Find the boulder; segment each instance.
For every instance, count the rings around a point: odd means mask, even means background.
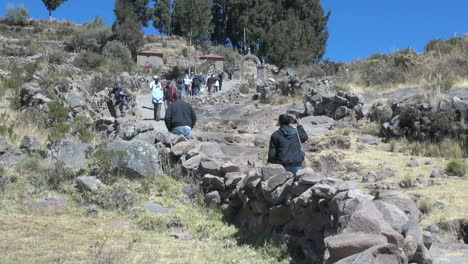
[[[217,205],[221,204],[221,197],[218,191],[214,191],[207,193],[205,197],[205,203],[207,203],[209,205]]]
[[[129,141],[117,140],[113,142],[108,146],[107,151],[111,157],[112,160],[117,164],[115,169],[123,170],[124,174],[130,177],[145,178],[156,176],[162,173],[162,168],[159,157],[159,151],[152,145],[144,141],[133,139],[135,140]]]
[[[357,142],[363,143],[371,145],[378,145],[380,142],[379,138],[376,137],[371,135],[366,134],[366,135],[359,136],[357,139]]]
[[[209,187],[210,190],[217,190],[223,192],[226,190],[226,187],[224,183],[224,179],[220,177],[213,175],[207,174],[203,176],[202,181],[204,185]]]
[[[42,150],[42,142],[39,138],[38,136],[32,135],[27,135],[26,137],[25,135],[21,141],[20,146],[21,149],[29,151],[38,151]]]
[[[196,170],[199,168],[202,158],[202,156],[200,155],[196,155],[187,160],[185,160],[182,162],[182,166],[185,170],[189,171]]]
[[[273,226],[278,226],[283,225],[287,223],[291,220],[292,220],[292,214],[291,214],[289,206],[283,205],[278,205],[280,206],[275,206],[271,208],[270,207],[269,220],[269,224]]]
[[[200,163],[200,165],[199,170],[201,174],[210,174],[218,176],[222,176],[220,165],[217,164],[214,160],[208,159],[202,159]]]
[[[81,176],[76,178],[76,184],[81,188],[87,191],[95,192],[99,190],[103,185],[101,181],[94,176]]]
[[[337,235],[328,237],[325,239],[325,243],[326,249],[324,263],[329,264],[335,263],[340,260],[349,256],[360,253],[372,247],[380,245],[384,245],[388,243],[387,237],[379,234],[350,233],[343,233]]]
[[[325,184],[320,183],[318,184],[317,184],[312,187],[312,191],[315,197],[316,196],[322,198],[329,199],[333,198],[337,191],[336,187]]]
[[[440,176],[439,170],[440,169],[436,168],[432,170],[429,177],[432,178],[439,178]]]
[[[408,218],[404,212],[401,209],[394,205],[380,200],[375,200],[374,203],[379,211],[382,213],[385,220],[393,229],[394,230],[399,233],[406,233],[408,229]]]
[[[87,104],[86,99],[86,95],[83,93],[79,91],[75,90],[69,90],[65,95],[65,101],[70,108],[85,107]]]
[[[238,172],[229,172],[231,173],[227,173],[224,178],[225,182],[225,185],[227,189],[233,188],[246,177],[246,175]]]
[[[230,162],[229,162],[221,165],[221,172],[224,174],[236,172],[240,172],[240,168],[239,166],[234,164]]]
[[[262,192],[271,192],[276,188],[284,183],[288,180],[292,178],[293,178],[293,174],[290,172],[284,172],[282,173],[272,177],[266,181],[263,181],[261,184]]]
[[[270,192],[263,191],[263,189],[262,188],[262,193],[265,199],[269,202],[274,205],[278,205],[286,201],[287,200],[289,195],[290,195],[290,190],[294,179],[292,178],[288,180],[283,184],[277,187],[277,188]]]
[[[168,214],[172,212],[172,209],[163,207],[161,204],[150,201],[149,201],[144,204],[144,208],[149,212],[153,214],[160,215],[164,215]]]
[[[6,139],[2,136],[0,136],[0,155],[4,154],[13,150],[13,146],[8,143]]]
[[[188,141],[183,141],[176,144],[171,147],[171,153],[176,156],[179,156],[186,155],[190,149],[194,148],[195,146],[192,142]]]
[[[81,170],[86,169],[90,158],[86,154],[91,147],[91,145],[86,143],[79,142],[68,140],[63,140],[52,144],[49,146],[50,152],[49,160],[54,161],[61,161],[72,168],[76,170]]]
[[[266,165],[261,168],[262,174],[262,181],[266,181],[271,178],[275,176],[283,173],[286,172],[286,171],[282,165],[276,164],[269,164],[267,165]]]
[[[321,180],[325,178],[325,176],[323,174],[315,172],[310,168],[305,168],[303,169],[298,171],[296,174],[295,178],[298,180],[299,184],[306,185],[313,185],[317,183]]]
[[[348,257],[336,262],[336,264],[404,264],[408,263],[408,259],[395,245],[391,244],[386,244],[382,245],[378,245],[370,248],[364,251]]]

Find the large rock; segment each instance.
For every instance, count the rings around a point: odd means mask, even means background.
[[[387,244],[375,246],[364,251],[348,257],[335,263],[337,264],[407,264],[408,260],[406,256],[393,244]]]
[[[382,235],[378,234],[349,233],[343,233],[334,236],[328,237],[325,240],[326,249],[325,258],[324,262],[328,264],[336,263],[338,261],[342,259],[364,251],[374,246],[382,245],[389,243],[386,237]]]
[[[390,225],[396,232],[401,233],[405,233],[408,229],[408,218],[406,214],[399,208],[393,204],[392,204],[379,200],[374,201],[374,202],[376,206],[383,215],[386,222],[390,224]]]
[[[61,161],[72,168],[77,170],[81,170],[86,169],[88,164],[89,160],[87,153],[91,146],[90,144],[68,140],[63,140],[50,145],[50,155],[49,159],[53,161]]]
[[[265,181],[266,181],[275,176],[283,173],[286,172],[286,171],[282,165],[276,164],[269,164],[267,165],[266,165],[261,168],[262,172],[262,180]]]
[[[2,136],[0,136],[0,155],[4,154],[13,150],[13,146],[8,143],[6,139]]]
[[[149,201],[144,204],[144,208],[149,212],[153,214],[160,215],[164,215],[168,214],[172,212],[172,209],[163,207],[161,204]]]
[[[373,145],[378,145],[380,141],[379,138],[376,137],[371,135],[366,134],[366,135],[359,136],[357,139],[357,142]]]
[[[24,136],[20,144],[20,148],[29,151],[38,151],[42,149],[42,142],[39,138],[38,136],[32,135],[26,135],[28,136]]]
[[[118,169],[122,170],[126,175],[131,177],[146,178],[162,174],[162,169],[159,157],[159,152],[154,146],[144,141],[138,140],[127,141],[117,140],[108,146],[107,151],[110,155],[112,160],[117,163]]]
[[[81,176],[76,178],[76,184],[81,188],[88,191],[95,192],[99,190],[103,185],[101,181],[94,176]]]
[[[209,187],[210,190],[217,190],[222,192],[225,191],[226,187],[224,183],[224,179],[220,177],[213,175],[207,174],[205,175],[204,175],[202,180],[204,185],[208,187]]]
[[[293,177],[293,174],[290,172],[285,172],[283,173],[282,173],[272,177],[266,181],[263,181],[261,184],[262,192],[271,192],[276,188],[284,183]]]

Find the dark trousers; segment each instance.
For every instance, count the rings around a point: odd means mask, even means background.
[[[159,121],[161,118],[161,114],[162,104],[159,104],[153,103],[154,115],[154,119],[155,121]]]
[[[228,74],[229,81],[230,80],[232,80],[232,74]]]

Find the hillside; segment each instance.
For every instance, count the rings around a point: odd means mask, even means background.
[[[424,54],[402,51],[348,64],[327,63],[285,71],[267,64],[265,80],[225,80],[220,93],[184,98],[193,105],[198,117],[192,140],[168,133],[163,121],[153,121],[151,95],[148,85],[154,73],[163,76],[183,73],[185,66],[209,50],[223,49],[218,47],[189,48],[182,39],[147,36],[144,48],[162,51],[168,55],[163,67],[147,73],[130,60],[109,57],[91,47],[71,48],[72,37],[84,26],[64,22],[31,21],[27,26],[11,26],[0,23],[0,136],[0,237],[0,263],[350,263],[465,263],[468,258],[468,247],[459,241],[465,240],[468,214],[465,199],[468,146],[465,141],[468,106],[464,63],[468,58],[453,42],[465,45],[466,39],[438,43],[448,51],[437,53],[432,47]],[[278,115],[289,111],[299,113],[310,139],[303,145],[306,154],[305,169],[295,176],[284,171],[282,166],[266,165],[270,136],[277,128]],[[132,91],[133,98],[125,117],[119,117],[109,92],[117,78]]]

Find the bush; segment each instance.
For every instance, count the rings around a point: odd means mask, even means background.
[[[53,124],[61,123],[67,121],[68,117],[69,110],[68,108],[64,106],[64,104],[58,101],[52,101],[48,103],[49,110],[48,114],[48,118],[50,123]]]
[[[90,149],[90,155],[93,157],[89,163],[90,170],[102,180],[105,184],[111,184],[115,182],[122,174],[121,168],[122,168],[121,164],[124,164],[128,158],[128,154],[125,152],[116,151],[118,152],[108,152],[105,145],[100,145],[94,150]]]
[[[116,33],[117,34],[117,38],[121,41],[128,47],[131,52],[133,57],[136,57],[137,51],[139,48],[143,46],[144,42],[144,34],[141,29],[141,24],[136,21],[132,18],[128,17],[122,25],[118,29]]]
[[[94,203],[98,205],[104,209],[111,210],[118,210],[123,212],[127,212],[131,209],[138,203],[139,199],[137,195],[137,191],[132,186],[130,182],[125,180],[114,183],[112,186],[107,185],[99,190],[98,194],[86,193],[84,199],[90,203]]]
[[[74,33],[70,41],[69,46],[76,52],[83,50],[91,51],[96,52],[100,52],[105,45],[108,40],[112,35],[112,31],[111,28],[106,26],[101,18],[96,17],[93,21],[77,28]]]
[[[418,204],[419,209],[423,214],[427,214],[431,212],[433,208],[433,204],[432,200],[428,198],[424,198],[423,200],[419,201],[419,206]]]
[[[131,60],[132,56],[130,50],[121,42],[117,40],[113,40],[113,41],[108,42],[105,46],[102,54],[108,58],[126,60]]]
[[[412,174],[408,173],[407,172],[403,178],[402,182],[406,188],[414,187],[415,183],[415,179]]]
[[[21,5],[15,9],[12,5],[8,5],[7,9],[7,13],[5,17],[3,19],[4,22],[10,25],[16,25],[23,26],[27,25],[29,18],[29,10],[23,6]]]
[[[96,75],[91,81],[90,86],[88,90],[89,93],[92,94],[99,92],[103,90],[108,87],[112,87],[113,84],[115,80],[110,76],[102,74],[103,75]]]
[[[63,64],[66,60],[65,61],[66,55],[66,54],[62,52],[58,51],[56,52],[54,52],[49,55],[49,63],[57,64],[59,65]]]
[[[85,53],[81,53],[75,58],[74,63],[74,65],[81,68],[89,70],[94,70],[103,65],[106,61],[105,57],[93,52],[83,52]]]
[[[446,168],[446,173],[451,176],[464,176],[466,172],[467,168],[466,164],[462,161],[457,159],[452,159],[447,163]]]

